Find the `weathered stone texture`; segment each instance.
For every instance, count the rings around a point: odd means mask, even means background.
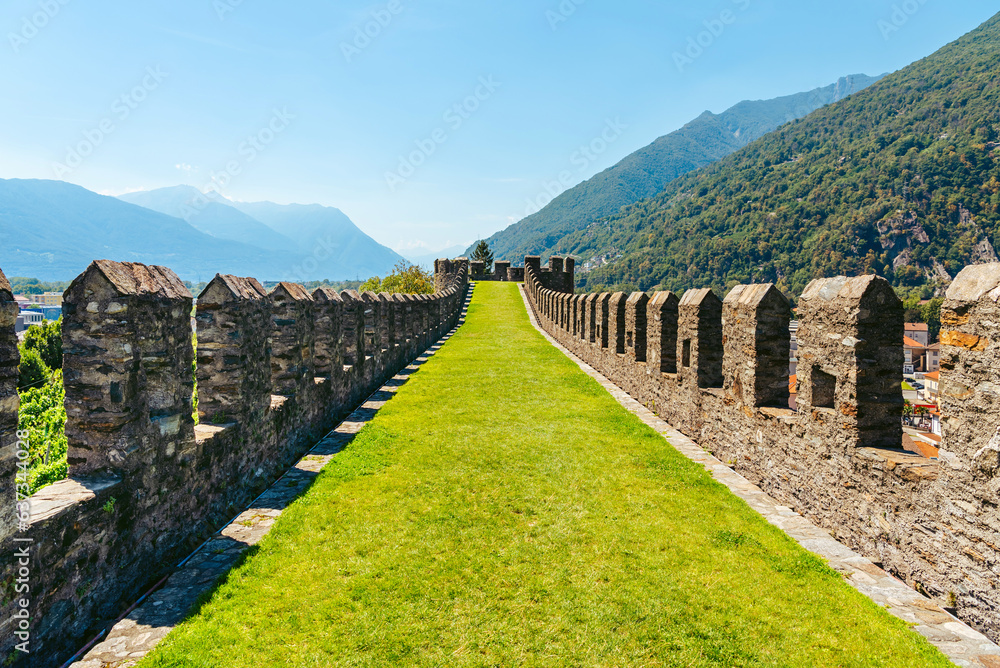
[[[583,295],[583,336],[580,338],[589,343],[594,343],[597,339],[596,305],[597,298],[596,294]]]
[[[167,268],[102,260],[95,262],[67,288],[63,312],[64,352],[64,375],[70,467],[81,474],[106,470],[136,470],[157,459],[157,449],[170,447],[176,456],[188,451],[194,439],[192,409],[193,384],[192,295],[174,273]]]
[[[463,289],[468,280],[470,270],[468,258],[461,257],[454,260],[444,259],[439,259],[435,261],[435,292],[442,293],[451,287]]]
[[[394,303],[393,308],[393,331],[392,344],[403,346],[407,345],[408,337],[407,324],[406,319],[408,307],[408,303],[404,295],[400,294],[390,296]]]
[[[369,291],[360,294],[360,299],[363,306],[362,314],[364,347],[368,358],[380,352],[382,348],[378,328],[381,312],[381,306],[378,295]]]
[[[211,281],[198,297],[196,313],[197,333],[197,376],[199,395],[198,411],[201,422],[215,424],[258,420],[270,405],[271,389],[270,345],[271,303],[265,290],[256,279],[219,274]]]
[[[522,280],[527,284],[530,275],[539,288],[551,290],[556,293],[567,293],[572,294],[574,290],[574,260],[571,258],[551,257],[549,267],[542,268],[540,258],[536,256],[526,256],[524,269],[510,268],[509,280]]]
[[[315,355],[315,372],[318,377],[337,379],[343,374],[343,335],[342,328],[344,301],[337,291],[328,287],[320,287],[312,293],[314,305]]]
[[[722,326],[722,304],[718,297],[709,289],[688,290],[679,302],[678,311],[678,347],[677,354],[681,368],[679,372],[682,382],[686,383],[692,388],[721,388],[723,383],[722,370],[723,347]]]
[[[975,471],[987,486],[1000,471],[1000,436],[984,446],[984,435],[1000,434],[1000,263],[968,267],[959,274],[947,292],[941,315],[942,360],[941,364],[942,404],[948,437],[947,447],[940,456],[947,466],[963,471]],[[1000,491],[999,479],[996,491]]]
[[[611,294],[608,304],[608,333],[609,349],[618,354],[625,354],[626,306],[628,296],[621,292],[616,292]]]
[[[394,345],[394,336],[395,300],[385,293],[381,293],[377,296],[380,302],[380,315],[377,327],[381,350],[391,350]]]
[[[626,302],[625,323],[625,351],[632,362],[647,362],[647,310],[649,299],[647,294],[640,292],[630,294]]]
[[[934,526],[936,539],[965,557],[955,564],[958,598],[957,603],[981,624],[1000,632],[997,611],[1000,607],[995,598],[981,596],[981,590],[995,592],[1000,570],[1000,513],[996,504],[1000,493],[1000,263],[966,267],[956,278],[947,292],[941,315],[941,398],[945,437],[939,453],[942,469],[940,504],[944,518]]]
[[[870,275],[854,278],[838,277],[810,282],[798,303],[800,326],[797,334],[799,349],[798,379],[800,407],[826,428],[839,427],[848,432],[856,446],[899,448],[902,435],[901,418],[903,403],[900,374],[903,364],[903,306],[889,283],[880,277]]]
[[[0,502],[6,510],[0,514],[0,540],[11,534],[16,526],[14,510],[15,504],[15,480],[17,468],[17,436],[19,401],[17,389],[20,358],[17,345],[18,341],[14,329],[19,308],[13,297],[10,285],[4,274],[0,270],[0,473],[3,477],[0,486]]]
[[[341,326],[344,343],[343,359],[346,366],[363,366],[365,355],[364,332],[364,307],[359,293],[355,290],[341,291],[342,309],[343,316]]]
[[[677,341],[679,300],[677,296],[671,292],[656,292],[647,305],[647,348],[648,362],[651,369],[657,369],[665,373],[677,373]]]
[[[788,407],[789,395],[790,320],[791,308],[789,302],[773,284],[758,285],[737,285],[726,297],[723,303],[723,334],[724,348],[723,371],[726,394],[736,401],[737,406],[757,407],[766,406]]]
[[[595,303],[595,311],[596,333],[597,343],[603,348],[608,348],[609,344],[609,330],[610,308],[609,304],[611,297],[611,293],[601,293],[596,296]]]
[[[417,300],[414,295],[404,295],[405,303],[404,311],[407,337],[415,347],[420,339],[420,319],[418,311],[419,306]]]
[[[315,347],[314,302],[312,296],[299,284],[283,282],[277,285],[269,296],[272,306],[272,332],[271,351],[272,387],[274,394],[292,396],[311,385],[315,376]]]

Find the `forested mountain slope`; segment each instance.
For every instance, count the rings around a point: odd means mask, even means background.
[[[495,234],[488,240],[497,258],[519,262],[528,254],[547,255],[562,237],[606,216],[615,214],[623,207],[659,193],[667,183],[688,172],[716,161],[734,152],[780,126],[865,88],[881,78],[856,73],[824,88],[768,100],[744,101],[719,114],[707,111],[678,130],[662,137],[628,156],[615,165],[559,195],[541,210]]]
[[[996,260],[994,247],[1000,240],[1000,21],[1000,15],[927,58],[890,75],[865,90],[780,129],[715,164],[676,180],[661,193],[562,240],[554,251],[574,253],[583,263],[582,283],[587,286],[616,285],[679,290],[708,285],[722,290],[741,281],[776,281],[784,291],[797,295],[812,277],[877,271],[901,286],[925,287],[925,293],[948,282],[966,264]],[[611,261],[588,272],[601,261],[585,262],[597,256]]]

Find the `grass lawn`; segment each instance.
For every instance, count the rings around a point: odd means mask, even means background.
[[[950,666],[928,642],[843,582],[840,576],[764,520],[625,409],[530,327],[516,284],[479,283],[466,324],[408,383],[284,515],[263,542],[192,617],[175,629],[139,667],[516,666]]]
[[[913,391],[916,389],[915,388],[911,386],[908,382],[904,381],[902,381],[902,390],[905,391]]]

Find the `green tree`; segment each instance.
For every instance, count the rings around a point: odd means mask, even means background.
[[[471,259],[473,261],[480,261],[484,262],[485,268],[485,273],[491,273],[494,259],[494,255],[488,244],[485,240],[480,240],[473,252]]]
[[[25,348],[37,351],[41,358],[50,369],[58,369],[62,367],[62,320],[61,316],[58,320],[30,327],[26,330],[23,344]]]
[[[63,292],[69,285],[69,281],[57,282],[41,282],[38,278],[18,277],[10,277],[9,281],[11,285],[12,292],[16,294],[31,295],[37,295],[46,292]]]
[[[18,390],[24,390],[42,385],[50,378],[51,372],[50,368],[46,365],[38,351],[33,348],[26,348],[22,342],[20,349],[21,361],[18,369],[19,373]]]
[[[431,294],[435,291],[433,275],[416,265],[412,265],[404,260],[398,263],[390,274],[383,279],[372,277],[358,288],[360,292],[369,291],[378,293],[399,294]]]
[[[921,312],[922,322],[928,323],[930,341],[937,341],[941,327],[941,310],[944,300],[939,297],[932,299],[921,307]]]

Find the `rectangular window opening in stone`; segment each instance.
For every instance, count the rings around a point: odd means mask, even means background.
[[[691,339],[687,339],[683,341],[682,356],[682,364],[684,368],[689,368],[691,365]]]
[[[835,408],[836,377],[821,370],[814,367],[812,370],[812,407]]]

